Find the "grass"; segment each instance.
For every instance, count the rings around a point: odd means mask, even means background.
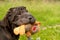
[[[60,4],[58,3],[45,3],[33,2],[19,1],[20,2],[16,1],[18,2],[8,2],[10,3],[6,2],[0,2],[0,20],[2,20],[6,14],[9,8],[19,6],[26,6],[29,11],[30,13],[31,11],[31,13],[36,19],[36,20],[41,22],[41,25],[40,32],[36,33],[37,34],[32,35],[33,40],[36,40],[37,37],[40,37],[41,40],[60,40],[60,30],[60,26],[59,27],[57,26],[55,27],[57,28],[53,28],[56,26],[53,25],[57,25],[59,24],[60,25],[60,8]],[[28,39],[24,36],[26,35],[22,36],[18,39],[20,40],[24,40]],[[45,26],[47,29],[43,30],[42,30]],[[52,28],[49,28],[50,27]]]

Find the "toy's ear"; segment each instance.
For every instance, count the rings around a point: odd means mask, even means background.
[[[34,23],[39,24],[41,23],[37,21]]]
[[[40,26],[41,23],[37,21],[34,23],[39,26]]]

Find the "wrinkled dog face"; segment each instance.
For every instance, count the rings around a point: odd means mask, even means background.
[[[24,6],[22,6],[20,7],[10,8],[9,12],[8,10],[8,16],[7,14],[8,18],[8,19],[11,24],[18,25],[18,26],[24,24],[33,24],[35,22],[35,18],[28,12]]]

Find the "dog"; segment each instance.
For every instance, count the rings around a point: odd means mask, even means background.
[[[0,40],[18,40],[19,36],[20,35],[15,35],[13,31],[14,28],[24,24],[26,25],[27,24],[34,24],[36,20],[28,11],[26,8],[27,7],[21,6],[19,7],[13,7],[9,9],[6,15],[3,20],[0,21]]]

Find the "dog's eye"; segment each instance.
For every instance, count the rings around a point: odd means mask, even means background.
[[[8,14],[9,18],[11,15],[12,14]]]
[[[11,16],[10,14],[9,16]]]

